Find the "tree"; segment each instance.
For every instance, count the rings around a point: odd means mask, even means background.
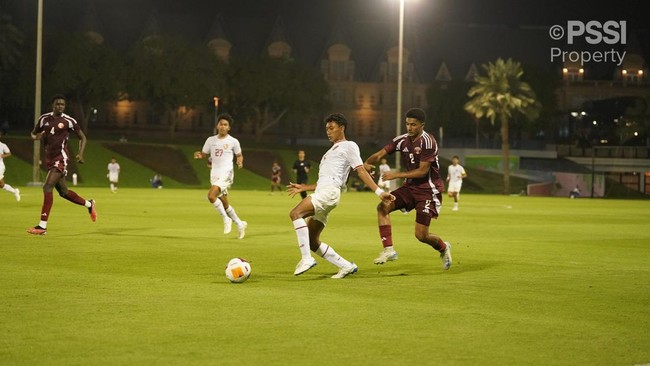
[[[323,112],[329,105],[326,99],[328,92],[328,85],[317,71],[293,60],[287,59],[276,59],[265,57],[258,59],[235,60],[230,66],[226,75],[229,93],[226,102],[231,110],[241,119],[250,124],[255,135],[256,142],[261,142],[264,132],[276,125],[289,114],[299,116]]]
[[[535,94],[528,84],[520,80],[523,73],[520,63],[509,59],[505,61],[500,58],[495,62],[482,65],[488,76],[480,76],[476,78],[474,86],[466,94],[471,98],[464,106],[465,110],[477,119],[488,118],[493,125],[498,119],[500,126],[502,144],[504,183],[504,194],[509,194],[510,189],[509,178],[510,173],[509,166],[509,121],[515,112],[521,113],[532,121],[537,118],[541,109],[541,105],[536,99]]]
[[[116,100],[123,89],[123,63],[118,53],[107,45],[94,39],[83,33],[75,33],[71,34],[63,34],[56,40],[58,56],[50,71],[50,75],[45,86],[50,95],[57,93],[65,94],[68,98],[77,118],[81,123],[82,129],[87,131],[89,116],[86,112],[92,107],[107,101]]]
[[[179,123],[190,111],[200,105],[205,105],[216,95],[221,95],[226,91],[221,77],[224,67],[222,62],[204,46],[188,44],[180,39],[161,36],[147,37],[137,44],[131,53],[128,64],[127,92],[130,100],[144,100],[149,101],[157,113],[170,113],[171,117],[169,121],[170,136],[173,138]]]

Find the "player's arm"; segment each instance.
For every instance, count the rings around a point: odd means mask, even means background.
[[[382,180],[390,180],[398,178],[406,179],[413,178],[418,178],[425,177],[428,173],[431,163],[426,161],[420,161],[418,168],[410,171],[400,172],[387,172],[382,175]]]
[[[373,171],[376,163],[380,161],[383,158],[388,155],[387,151],[386,150],[382,148],[382,149],[373,154],[369,157],[368,157],[364,163],[364,166],[367,171]]]
[[[243,164],[244,158],[242,153],[236,155],[236,163],[237,165],[240,169],[243,168]]]
[[[385,192],[375,183],[373,179],[364,166],[366,164],[359,166],[354,169],[360,179],[373,191],[379,196],[382,201],[392,201],[396,199],[392,194]]]
[[[77,154],[76,157],[78,163],[83,164],[84,162],[84,157],[83,159],[85,148],[87,141],[86,135],[84,133],[80,128],[75,128],[74,130],[79,139],[79,149]]]
[[[35,140],[40,140],[43,136],[45,132],[45,131],[40,128],[40,123],[38,123],[30,133],[32,139]]]
[[[294,183],[290,182],[286,187],[290,197],[294,197],[297,194],[304,191],[311,191],[315,190],[317,185],[315,184],[302,184]]]
[[[209,156],[209,154],[207,154],[201,151],[195,151],[193,155],[194,159],[203,159]]]
[[[0,155],[1,158],[4,158],[12,156],[12,153],[8,150],[7,150],[1,154]]]
[[[461,168],[461,176],[462,178],[466,178],[467,176],[467,174],[465,170],[463,169],[465,168]]]

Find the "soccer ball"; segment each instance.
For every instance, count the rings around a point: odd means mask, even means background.
[[[241,283],[247,280],[251,273],[251,267],[250,263],[246,260],[242,258],[232,258],[228,263],[225,269],[225,275],[231,282],[236,283]]]

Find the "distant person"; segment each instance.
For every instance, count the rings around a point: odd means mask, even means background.
[[[379,166],[379,173],[378,186],[384,190],[385,191],[390,191],[390,181],[382,179],[383,174],[384,174],[390,171],[391,169],[387,162],[386,158],[382,158],[380,162],[382,163]]]
[[[458,209],[459,195],[461,190],[463,178],[468,177],[463,167],[459,163],[459,157],[455,155],[451,160],[452,164],[448,166],[448,173],[447,177],[448,187],[448,196],[454,199],[454,203],[452,211],[457,211]]]
[[[281,183],[281,167],[276,160],[275,162],[274,160],[271,170],[271,193],[272,195],[277,188],[278,193],[282,190]]]
[[[572,189],[569,195],[570,198],[573,199],[578,198],[581,196],[581,192],[578,185],[576,185],[575,188]]]
[[[7,134],[10,128],[9,122],[8,119],[5,118],[5,119],[0,127],[0,136],[3,136]]]
[[[308,174],[311,168],[311,165],[309,161],[305,159],[305,151],[301,149],[298,153],[298,159],[294,162],[293,166],[293,170],[296,175],[296,184],[308,184]],[[303,191],[299,193],[303,199],[307,197],[307,191]]]
[[[65,97],[61,95],[55,95],[52,99],[52,112],[41,115],[31,133],[32,140],[44,140],[46,167],[48,171],[43,188],[43,202],[39,224],[27,230],[28,233],[36,235],[45,235],[47,231],[47,225],[53,203],[53,195],[52,190],[56,189],[60,196],[71,202],[86,207],[90,216],[91,221],[96,222],[97,214],[94,200],[86,200],[73,191],[68,189],[65,178],[67,174],[67,168],[71,154],[68,144],[70,133],[75,133],[79,139],[79,147],[76,159],[79,164],[84,164],[83,156],[87,139],[76,120],[65,113],[66,101]]]
[[[156,173],[152,179],[150,180],[152,188],[162,189],[163,188],[163,184],[162,177],[159,173]]]
[[[209,158],[211,169],[210,178],[211,182],[211,186],[208,193],[208,200],[222,217],[224,222],[224,234],[231,233],[231,226],[234,221],[238,228],[238,239],[243,239],[245,235],[245,231],[248,225],[246,221],[242,221],[237,215],[233,206],[229,204],[228,195],[228,188],[230,188],[234,180],[234,169],[233,160],[235,160],[239,169],[243,168],[243,163],[244,159],[239,141],[228,133],[232,126],[233,120],[232,116],[228,114],[220,114],[217,118],[217,122],[215,128],[217,134],[207,138],[201,150],[194,153],[194,158],[197,159]]]
[[[294,183],[289,183],[288,190],[291,197],[306,190],[314,190],[313,194],[303,199],[290,211],[289,215],[295,230],[301,255],[301,259],[295,268],[294,275],[300,275],[318,264],[312,256],[310,250],[322,257],[340,269],[331,278],[340,279],[357,272],[358,268],[356,264],[347,260],[335,252],[332,247],[320,241],[320,236],[327,223],[329,214],[339,203],[342,189],[346,183],[350,170],[354,170],[362,181],[368,185],[383,201],[389,201],[395,198],[377,186],[365,168],[360,156],[359,147],[355,142],[346,140],[345,133],[348,122],[342,114],[331,114],[325,120],[327,138],[333,145],[322,157],[319,169],[319,177],[316,184],[309,185]]]
[[[376,265],[399,259],[393,247],[390,213],[394,211],[403,209],[416,211],[415,226],[415,237],[421,242],[430,246],[439,253],[443,269],[448,270],[452,264],[451,251],[451,244],[445,241],[439,236],[428,231],[432,219],[437,219],[442,201],[442,192],[444,188],[444,182],[440,175],[440,167],[438,161],[438,146],[435,138],[424,130],[426,116],[424,111],[418,108],[414,108],[407,111],[405,124],[407,133],[396,137],[381,149],[369,157],[365,163],[366,169],[371,170],[376,162],[388,155],[397,152],[401,154],[401,161],[406,170],[405,172],[388,172],[383,174],[382,179],[389,180],[400,178],[404,179],[403,185],[390,193],[395,196],[395,200],[391,202],[383,201],[378,205],[377,210],[380,238],[384,249],[374,261]]]
[[[5,169],[4,158],[12,156],[10,149],[7,145],[0,141],[0,188],[10,193],[14,194],[16,200],[21,201],[20,190],[16,188],[14,188],[10,185],[5,183],[4,178]],[[0,133],[0,139],[4,134],[5,133]]]
[[[107,167],[108,171],[108,175],[107,176],[109,180],[110,188],[112,193],[116,193],[118,184],[120,170],[120,166],[117,162],[115,158],[113,157]]]

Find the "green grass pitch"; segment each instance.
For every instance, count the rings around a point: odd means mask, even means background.
[[[245,240],[236,240],[236,232],[223,236],[221,219],[205,199],[207,189],[149,189],[125,188],[112,195],[107,188],[75,187],[80,195],[98,200],[99,221],[91,223],[85,210],[56,196],[47,237],[33,237],[24,230],[37,222],[43,195],[38,188],[23,188],[23,201],[15,202],[12,195],[0,190],[0,365],[198,364],[299,365],[508,365],[633,365],[650,363],[650,205],[647,201],[517,197],[511,196],[463,195],[459,212],[451,212],[448,198],[440,219],[432,224],[432,230],[453,243],[453,266],[443,272],[437,253],[413,237],[414,215],[392,214],[394,238],[400,259],[379,267],[371,263],[380,250],[374,208],[378,200],[372,193],[345,193],[321,238],[359,266],[359,273],[338,281],[329,278],[337,269],[319,257],[319,265],[299,277],[291,275],[300,255],[288,213],[298,200],[266,192],[231,190],[231,202],[249,226]],[[222,271],[230,258],[238,256],[252,261],[252,278],[244,284],[229,284]]]

